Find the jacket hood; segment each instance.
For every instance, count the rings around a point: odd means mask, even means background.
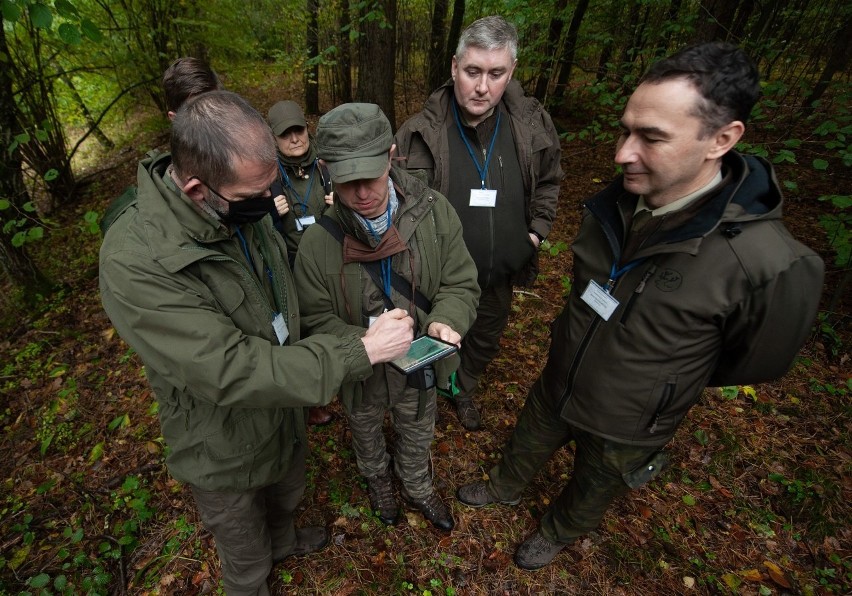
[[[203,245],[224,240],[230,237],[231,232],[217,221],[203,214],[192,205],[190,199],[179,190],[166,172],[172,160],[168,153],[159,154],[153,152],[140,162],[137,175],[139,191],[138,207],[140,215],[145,222],[145,228],[154,257],[167,271],[175,272],[208,255]]]
[[[727,229],[736,228],[736,224],[757,220],[781,219],[783,200],[772,166],[764,159],[752,156],[744,156],[733,151],[723,156],[723,173],[732,180],[701,207],[694,216],[681,225],[660,234],[655,240],[656,245],[699,240],[722,225]],[[627,209],[634,208],[639,197],[626,192],[623,187],[623,177],[619,176],[614,183],[587,201],[586,206],[593,215],[600,220],[604,230],[614,247],[620,244],[620,240],[623,236],[623,222],[619,205]]]

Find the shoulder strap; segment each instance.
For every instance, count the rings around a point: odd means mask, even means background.
[[[120,196],[113,200],[106,210],[103,217],[99,223],[101,235],[105,236],[109,228],[126,209],[137,202],[137,186],[128,186]]]
[[[431,302],[416,288],[412,297],[412,284],[395,271],[391,271],[391,286],[409,301],[413,301],[416,306],[428,314],[431,310]],[[336,240],[343,245],[344,233],[339,223],[326,215],[323,215],[317,222]],[[378,261],[360,263],[362,267],[366,270],[378,288],[383,289],[384,285],[381,280],[380,265]],[[382,291],[386,307],[393,308],[393,304],[389,297]]]

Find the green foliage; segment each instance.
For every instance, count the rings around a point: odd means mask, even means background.
[[[745,385],[747,386],[729,386],[721,387],[720,390],[721,395],[724,399],[731,400],[736,399],[741,391],[745,396],[749,397],[754,401],[756,401],[756,390],[751,386]]]
[[[835,209],[835,213],[819,215],[819,221],[826,233],[830,245],[835,252],[835,265],[842,267],[848,267],[852,262],[852,207],[852,195],[824,195],[819,197],[819,201],[831,203]]]
[[[60,453],[64,453],[78,444],[80,440],[92,430],[91,425],[87,423],[79,425],[80,412],[77,406],[79,398],[76,380],[68,377],[65,382],[65,386],[57,392],[57,397],[48,404],[42,407],[39,412],[39,424],[35,432],[36,438],[39,443],[41,456],[45,456],[49,447]],[[64,373],[64,369],[61,367],[54,370],[50,375],[58,377]]]
[[[541,243],[540,250],[552,257],[558,256],[560,253],[565,251],[569,249],[568,244],[562,241],[554,243],[546,239]]]
[[[831,316],[831,313],[820,311],[817,316],[817,325],[819,333],[823,340],[825,347],[832,356],[837,357],[842,353],[845,348],[843,339],[837,330],[838,322],[836,317]]]

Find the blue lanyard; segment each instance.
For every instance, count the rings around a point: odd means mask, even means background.
[[[481,167],[462,127],[457,108],[455,98],[453,98],[452,105],[454,118],[461,137],[467,149],[469,154],[475,165],[480,176],[481,182],[481,189],[486,189],[485,181],[490,161],[498,133],[501,115],[499,111],[497,113],[495,128],[492,136],[483,166]]]
[[[607,293],[611,293],[617,279],[637,266],[646,260],[647,257],[632,261],[620,269],[616,269],[616,262],[614,261],[611,267],[610,276],[605,288]]]
[[[391,256],[384,258],[381,262],[381,272],[385,295],[389,298],[391,297]],[[373,228],[368,219],[364,218],[366,224],[369,232],[374,239],[378,242],[380,238]],[[386,212],[387,220],[387,229],[389,230],[391,226],[391,202],[389,198]]]
[[[250,266],[250,270],[255,274],[255,269],[252,257],[248,248],[247,243],[241,230],[239,225],[235,226],[236,232],[241,242],[244,254]],[[273,278],[272,273],[270,268],[265,263],[265,269],[271,285],[273,282]]]
[[[310,195],[314,178],[314,172],[318,161],[315,159],[311,167],[309,178],[309,181],[304,198],[301,197],[293,186],[281,162],[279,160],[278,164],[285,186],[289,188],[295,197],[302,210],[302,216],[307,215],[308,211],[308,206],[307,202]]]

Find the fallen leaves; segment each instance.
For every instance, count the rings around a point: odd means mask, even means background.
[[[767,570],[772,581],[781,586],[788,589],[792,589],[792,585],[785,572],[776,564],[766,559],[763,563]]]

